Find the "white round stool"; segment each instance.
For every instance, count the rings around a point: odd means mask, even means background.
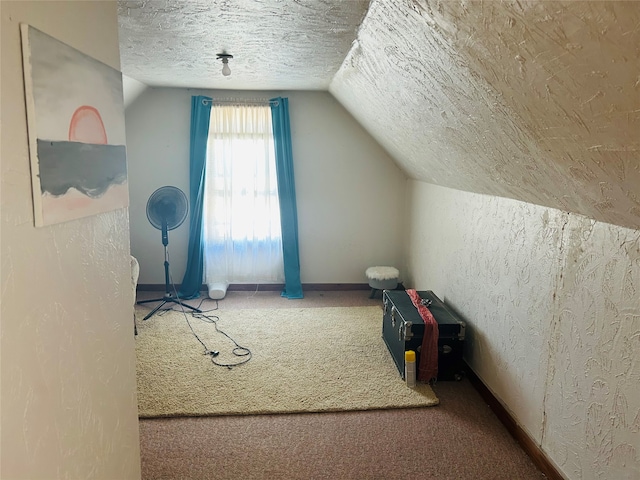
[[[371,293],[369,298],[374,298],[377,290],[394,289],[398,286],[399,270],[393,267],[387,266],[368,267],[365,273],[369,281],[369,285],[372,289]]]

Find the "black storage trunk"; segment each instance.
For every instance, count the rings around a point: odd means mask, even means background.
[[[416,351],[416,365],[419,366],[419,359],[425,328],[424,322],[406,291],[386,290],[383,293],[383,304],[384,308],[382,333],[385,342],[394,360],[402,378],[404,378],[405,362],[405,351],[410,350]],[[439,335],[438,344],[438,380],[460,380],[464,373],[462,360],[465,331],[465,323],[460,319],[431,291],[417,291],[421,299],[432,301],[428,307],[438,324]]]

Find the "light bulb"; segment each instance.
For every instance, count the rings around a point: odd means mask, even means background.
[[[231,74],[231,70],[228,64],[228,60],[227,59],[223,59],[223,64],[222,73],[224,76],[228,76]]]

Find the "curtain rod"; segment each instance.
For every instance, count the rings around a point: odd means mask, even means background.
[[[211,100],[203,99],[203,104],[220,105],[236,105],[247,106],[278,105],[278,100],[260,99],[243,99],[230,98],[226,99],[213,99]]]

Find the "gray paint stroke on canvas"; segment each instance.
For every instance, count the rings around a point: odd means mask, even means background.
[[[103,194],[113,185],[126,183],[127,179],[126,152],[124,146],[114,145],[98,145],[75,142],[56,142],[38,139],[38,151],[41,189],[42,193],[49,193],[55,196],[65,195],[72,187],[92,198],[98,198]]]

